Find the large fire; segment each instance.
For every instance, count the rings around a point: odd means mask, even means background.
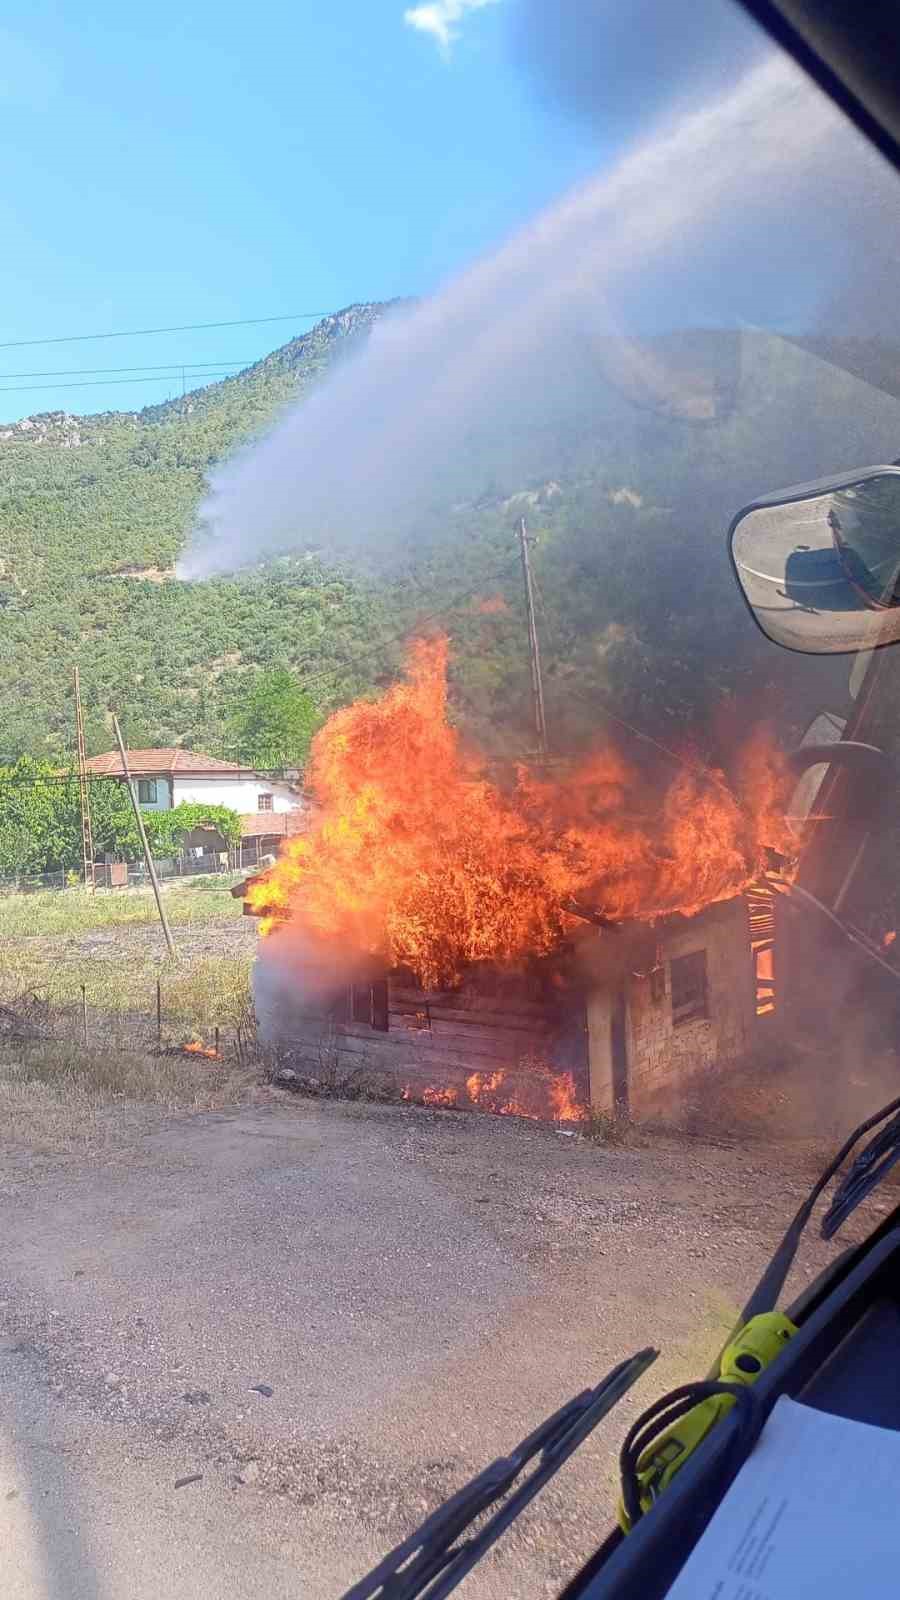
[[[447,717],[447,640],[440,637],[412,645],[405,679],[376,699],[360,701],[334,714],[315,740],[308,778],[316,812],[308,833],[287,841],[275,866],[247,890],[265,933],[287,923],[331,973],[344,971],[354,959],[410,968],[425,988],[453,982],[472,961],[511,963],[551,954],[580,926],[578,911],[616,921],[695,911],[740,892],[758,875],[766,848],[783,844],[783,784],[774,754],[761,738],[748,744],[732,787],[722,774],[685,763],[661,792],[610,747],[603,747],[560,779],[521,769],[510,793],[487,779],[483,761],[465,747]]]

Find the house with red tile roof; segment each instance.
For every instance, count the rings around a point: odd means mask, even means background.
[[[248,846],[242,858],[251,863],[264,854],[276,853],[279,843],[304,827],[308,808],[300,789],[286,778],[272,778],[246,766],[178,747],[158,749],[139,749],[127,751],[128,764],[142,810],[164,811],[185,803],[224,805],[241,816],[243,842]],[[89,758],[85,764],[90,775],[125,779],[121,757],[117,749]]]

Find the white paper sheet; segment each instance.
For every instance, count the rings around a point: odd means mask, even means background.
[[[668,1594],[668,1600],[822,1600],[861,1600],[865,1597],[900,1596],[900,1433],[832,1416],[782,1397],[778,1400],[760,1438]]]

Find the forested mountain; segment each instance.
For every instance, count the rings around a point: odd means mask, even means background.
[[[531,533],[552,739],[565,750],[595,735],[609,711],[666,744],[689,744],[718,757],[748,716],[769,715],[792,726],[839,693],[841,667],[788,660],[757,635],[737,595],[725,555],[725,527],[740,503],[775,486],[900,453],[900,405],[866,383],[859,362],[898,374],[900,353],[886,346],[853,355],[855,376],[841,370],[839,337],[820,346],[827,358],[765,334],[693,333],[645,342],[638,361],[611,347],[589,352],[578,371],[563,359],[541,394],[499,418],[492,437],[475,437],[423,513],[414,548],[382,570],[376,545],[351,571],[304,551],[234,579],[185,584],[172,573],[213,464],[267,425],[288,400],[302,398],[352,339],[362,340],[382,307],[364,304],[339,313],[235,377],[136,414],[45,415],[0,428],[0,765],[25,753],[66,759],[74,744],[71,667],[80,665],[89,753],[109,747],[113,710],[134,746],[185,744],[220,755],[247,756],[234,742],[241,710],[259,692],[261,675],[288,668],[322,712],[384,681],[397,667],[406,631],[445,625],[454,644],[453,709],[466,728],[498,753],[521,753],[529,744],[529,680],[515,524],[524,513]],[[647,354],[670,374],[673,403],[644,377]]]
[[[73,742],[71,666],[81,667],[89,753],[110,746],[109,712],[116,711],[135,745],[186,743],[214,751],[222,745],[224,726],[255,669],[314,660],[318,669],[328,665],[339,635],[362,629],[362,589],[313,562],[287,563],[240,581],[190,586],[174,581],[173,567],[199,503],[209,467],[269,422],[285,402],[306,392],[350,338],[361,337],[381,307],[358,306],[329,318],[239,375],[139,413],[76,417],[55,413],[0,427],[0,761],[22,753],[66,752]]]

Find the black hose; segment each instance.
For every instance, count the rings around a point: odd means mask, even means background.
[[[632,1527],[644,1515],[638,1471],[640,1458],[655,1439],[704,1400],[716,1395],[731,1395],[741,1409],[742,1425],[738,1430],[735,1449],[740,1448],[741,1460],[749,1447],[750,1422],[755,1414],[751,1389],[744,1385],[708,1380],[684,1385],[661,1397],[642,1413],[626,1434],[620,1453],[620,1469],[624,1510]]]

